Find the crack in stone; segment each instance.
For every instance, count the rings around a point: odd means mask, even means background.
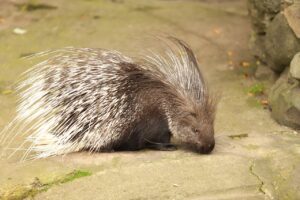
[[[250,173],[257,178],[257,179],[260,183],[259,188],[258,187],[259,192],[263,194],[265,196],[267,196],[266,192],[263,190],[264,184],[263,180],[258,176],[260,175],[257,175],[254,171],[254,166],[255,166],[254,162],[251,162],[251,164],[249,168]]]

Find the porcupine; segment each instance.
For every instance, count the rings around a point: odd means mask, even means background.
[[[26,132],[31,134],[25,139],[31,143],[26,155],[32,151],[36,152],[35,158],[40,158],[83,150],[94,152],[128,150],[139,150],[144,148],[165,149],[173,148],[170,140],[172,136],[178,144],[199,153],[210,153],[213,149],[215,144],[214,135],[214,123],[215,103],[208,90],[194,54],[189,46],[181,40],[171,37],[163,55],[157,54],[146,55],[140,59],[134,59],[126,56],[116,51],[92,48],[66,48],[56,51],[57,55],[52,56],[48,60],[36,65],[25,74],[26,79],[22,81],[18,89],[20,93],[20,103],[18,107],[17,119],[27,126]]]

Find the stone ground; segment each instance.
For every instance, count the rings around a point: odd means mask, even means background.
[[[117,199],[143,200],[148,199],[228,200],[235,199],[255,200],[264,199],[300,199],[300,142],[299,133],[275,123],[270,117],[270,113],[260,105],[254,97],[247,95],[249,86],[257,82],[250,75],[244,75],[253,69],[248,64],[253,63],[247,45],[250,32],[250,23],[247,16],[246,0],[158,0],[154,1],[138,0],[76,0],[71,2],[66,0],[42,1],[49,4],[33,7],[21,5],[22,1],[0,1],[0,130],[14,117],[16,102],[15,95],[10,93],[13,89],[12,84],[22,72],[29,68],[35,61],[20,58],[32,53],[65,46],[110,48],[128,52],[138,52],[154,43],[150,36],[155,35],[171,34],[183,39],[191,45],[195,52],[211,87],[221,96],[216,119],[216,148],[211,155],[200,155],[180,150],[168,152],[150,151],[89,154],[85,152],[22,163],[18,162],[18,158],[0,159],[0,199],[22,199],[26,198],[43,199]],[[92,173],[89,177],[67,177],[75,170]],[[13,29],[17,27],[25,29],[26,34],[14,34]],[[25,138],[19,136],[11,141],[16,144]],[[40,1],[31,1],[35,3],[43,3]]]

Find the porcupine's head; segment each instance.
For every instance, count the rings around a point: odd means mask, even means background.
[[[214,135],[214,103],[210,101],[208,96],[201,98],[207,98],[206,101],[196,102],[192,103],[187,101],[186,105],[179,105],[177,108],[177,115],[172,117],[170,120],[169,127],[175,139],[181,144],[185,147],[199,153],[206,154],[210,153],[214,148],[215,144]]]
[[[164,56],[158,55],[149,56],[147,60],[157,70],[160,75],[160,79],[164,81],[165,85],[169,88],[166,94],[166,99],[163,106],[168,120],[170,130],[176,142],[183,146],[196,152],[206,154],[211,152],[215,146],[214,133],[214,123],[216,103],[209,93],[206,85],[193,52],[184,42],[175,38],[171,37],[167,49]]]

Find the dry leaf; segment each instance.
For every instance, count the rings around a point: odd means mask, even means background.
[[[242,62],[242,66],[245,67],[249,67],[250,65],[250,63],[248,62],[244,62],[246,61]]]
[[[261,100],[261,102],[260,103],[265,106],[268,106],[269,104],[268,100]]]

